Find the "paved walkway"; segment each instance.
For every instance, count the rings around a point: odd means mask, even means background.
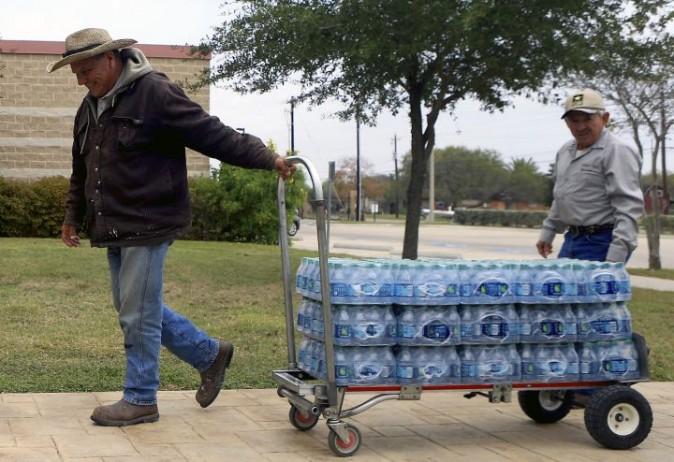
[[[295,430],[288,421],[289,404],[277,396],[274,389],[258,390],[225,390],[211,407],[201,410],[194,400],[194,392],[160,392],[160,422],[121,428],[97,427],[88,419],[93,406],[117,400],[120,393],[0,394],[0,461],[69,462],[181,462],[314,461],[337,460],[327,446],[327,427],[322,419],[312,431],[304,433]],[[674,382],[639,384],[636,388],[647,397],[654,411],[654,425],[650,436],[639,447],[626,451],[614,451],[602,448],[592,439],[584,428],[582,411],[575,410],[559,424],[538,425],[526,418],[516,403],[491,404],[481,397],[466,401],[459,392],[425,392],[420,401],[387,401],[351,419],[363,434],[363,444],[354,461],[447,461],[458,462],[557,461],[589,462],[620,461],[671,461],[674,453]],[[371,395],[347,394],[347,405],[356,405]]]

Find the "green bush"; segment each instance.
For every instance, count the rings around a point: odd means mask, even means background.
[[[61,176],[56,177],[47,177],[31,182],[5,179],[0,177],[0,236],[47,237],[52,237],[60,234],[60,226],[63,220],[65,202],[68,188],[68,180]]]
[[[190,181],[193,215],[192,229],[184,238],[199,240],[210,240],[274,244],[278,242],[277,177],[275,173],[223,165],[220,170],[215,172],[213,178],[195,178]],[[294,210],[302,205],[304,196],[304,184],[302,172],[297,171],[293,179],[287,183],[286,202],[287,217],[290,221],[294,214]]]
[[[193,215],[193,228],[184,237],[188,239],[205,240],[221,240],[270,244],[278,242],[277,179],[276,173],[225,166],[211,178],[189,178]],[[69,183],[65,177],[50,177],[31,182],[0,178],[0,237],[54,237],[60,234]],[[293,216],[293,211],[302,204],[304,195],[302,173],[297,171],[296,178],[287,183],[286,203],[289,221]]]
[[[459,224],[466,225],[491,226],[523,227],[532,228],[540,227],[543,221],[547,216],[547,212],[541,211],[498,210],[490,209],[455,209],[454,221]]]

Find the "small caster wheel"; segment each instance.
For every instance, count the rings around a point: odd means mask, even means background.
[[[597,442],[610,449],[627,449],[637,446],[648,436],[652,426],[652,410],[647,400],[637,391],[624,385],[612,385],[604,389],[599,390],[592,396],[585,410],[585,424],[589,433]]]
[[[357,452],[361,443],[361,435],[358,429],[354,426],[348,424],[344,426],[349,438],[346,441],[341,439],[335,432],[331,430],[328,435],[328,444],[333,453],[337,456],[342,457],[346,457],[351,456]]]
[[[544,424],[557,422],[564,418],[569,413],[574,401],[572,392],[563,390],[544,390],[540,391],[530,390],[518,392],[518,402],[523,412],[535,422]]]
[[[289,413],[289,419],[291,424],[297,429],[301,431],[307,431],[313,428],[317,423],[319,419],[319,415],[306,414],[298,409],[293,405],[291,405]]]
[[[278,387],[276,391],[277,391],[277,395],[281,398],[286,398],[283,394],[282,392],[283,388],[284,387]]]

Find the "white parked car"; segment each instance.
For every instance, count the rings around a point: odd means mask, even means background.
[[[444,210],[439,209],[435,209],[434,212],[434,216],[448,219],[452,219],[454,215],[454,211],[452,209]],[[421,213],[421,217],[425,219],[427,218],[430,213],[430,209],[428,208],[422,208]]]

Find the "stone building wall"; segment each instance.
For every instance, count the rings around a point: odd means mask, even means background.
[[[0,127],[0,176],[31,179],[56,175],[69,176],[71,168],[72,129],[75,113],[87,90],[78,85],[68,65],[52,73],[45,72],[48,63],[58,60],[63,50],[63,42],[12,41],[0,40]],[[144,52],[155,69],[165,73],[174,81],[192,80],[204,67],[209,66],[209,59],[189,57],[187,48],[162,45],[141,45],[136,45]],[[206,175],[209,171],[209,161],[207,157],[188,151],[188,168],[190,175]],[[187,94],[208,111],[209,107],[209,88],[203,88],[196,92]]]

